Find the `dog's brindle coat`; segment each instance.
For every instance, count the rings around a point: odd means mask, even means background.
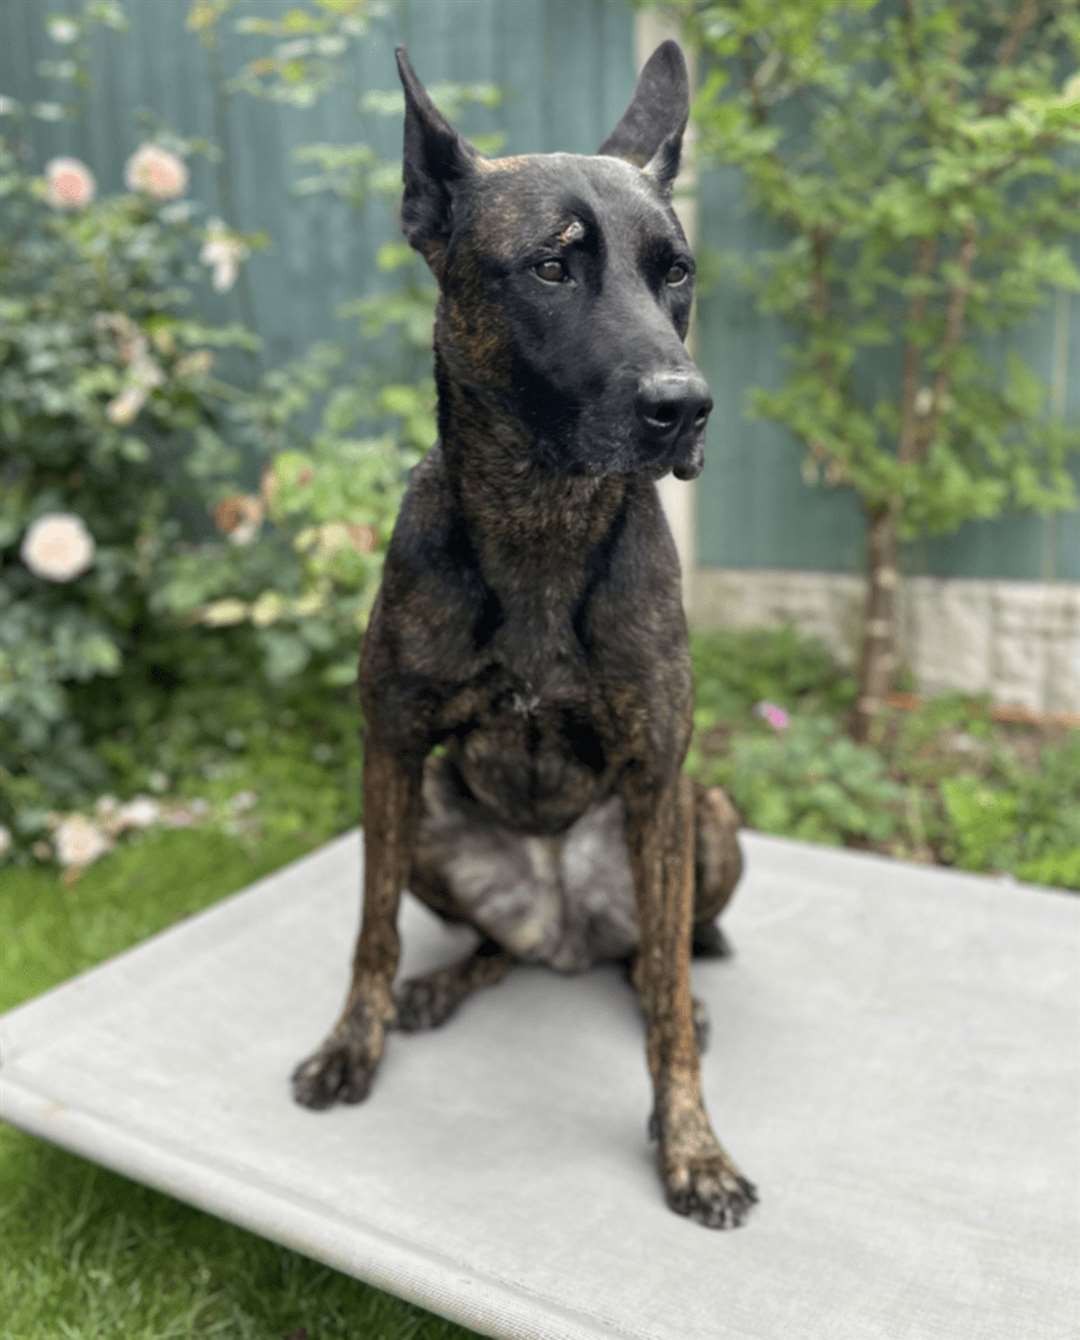
[[[292,1076],[297,1100],[313,1108],[366,1097],[390,1027],[413,1029],[440,1023],[472,989],[498,981],[517,958],[575,970],[606,957],[629,961],[644,1012],[661,1172],[669,1205],[711,1227],[737,1226],[756,1197],[714,1135],[703,1105],[689,968],[691,948],[723,952],[715,921],[741,871],[733,816],[722,793],[698,788],[680,772],[691,730],[692,685],[678,561],[653,481],[669,471],[686,480],[700,472],[709,391],[683,346],[691,305],[693,262],[670,200],[688,109],[687,69],[679,48],[669,41],[649,59],[624,117],[596,156],[557,154],[485,160],[443,119],[399,51],[406,102],[402,226],[440,283],[434,340],[440,440],[413,472],[388,551],[383,580],[363,646],[365,875],[362,923],[345,1010],[327,1040]],[[484,939],[467,961],[392,990],[399,957],[398,902],[405,885],[446,918],[476,925]]]

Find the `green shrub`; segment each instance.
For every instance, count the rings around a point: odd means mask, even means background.
[[[1020,843],[1019,822],[1019,799],[1016,793],[987,785],[976,776],[966,775],[945,779],[941,784],[941,795],[947,826],[943,846],[946,857],[961,868],[978,871],[994,871],[1010,869],[1017,861]]]
[[[910,711],[897,711],[881,745],[894,772],[921,785],[934,786],[955,775],[958,766],[984,777],[997,775],[1005,762],[1006,750],[1001,728],[994,725],[989,698],[955,694],[946,694],[926,700]]]
[[[889,778],[882,756],[873,749],[852,743],[835,720],[824,717],[798,717],[781,733],[765,727],[736,735],[727,754],[716,757],[705,771],[705,780],[725,784],[748,825],[766,832],[832,845],[887,842],[899,832],[904,790]]]
[[[1080,814],[1075,799],[1080,793],[1080,732],[1073,732],[1060,743],[1041,748],[1036,768],[1013,758],[1002,779],[990,784],[968,775],[945,780],[940,790],[947,823],[942,852],[962,868],[983,871],[1008,871],[1023,880],[1080,889]]]
[[[34,797],[61,806],[103,773],[91,747],[94,729],[107,732],[121,703],[156,681],[164,686],[176,662],[202,663],[213,650],[196,648],[193,632],[155,618],[151,597],[184,527],[204,523],[214,484],[237,470],[237,453],[218,432],[228,389],[213,376],[218,348],[251,341],[237,326],[208,326],[190,316],[191,292],[210,278],[199,258],[207,233],[192,202],[181,198],[188,173],[179,152],[147,145],[128,163],[133,190],[96,200],[89,170],[74,160],[53,160],[44,180],[24,169],[12,146],[0,138],[0,747],[0,822],[23,827]]]
[[[788,626],[775,629],[696,631],[690,638],[696,679],[695,720],[698,730],[706,730],[722,722],[745,720],[758,702],[773,702],[787,709],[820,712],[842,711],[851,705],[854,698],[854,681],[823,643]]]
[[[248,629],[266,679],[273,685],[303,677],[314,683],[349,684],[355,679],[359,640],[373,600],[408,469],[419,457],[419,443],[434,440],[433,395],[430,387],[341,385],[335,379],[344,357],[337,345],[318,345],[294,363],[274,371],[234,411],[235,430],[251,440],[251,454],[264,463],[258,494],[235,494],[221,499],[214,515],[233,543],[224,546],[219,538],[188,546],[172,557],[154,607],[178,618],[189,618],[209,630]]]

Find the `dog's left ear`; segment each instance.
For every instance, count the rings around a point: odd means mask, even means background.
[[[405,121],[404,125],[402,227],[408,242],[422,254],[438,276],[452,224],[452,189],[473,171],[480,154],[446,120],[437,109],[413,70],[403,46],[394,51],[405,96]]]
[[[675,41],[667,40],[659,46],[642,69],[631,101],[618,124],[598,150],[601,155],[620,157],[642,168],[665,193],[669,193],[679,168],[683,135],[689,115],[689,80],[686,62],[681,49]]]

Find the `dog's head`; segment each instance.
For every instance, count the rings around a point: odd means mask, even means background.
[[[560,473],[596,475],[637,472],[691,479],[701,471],[704,427],[712,404],[705,381],[685,350],[695,266],[670,200],[688,114],[688,79],[684,57],[675,42],[664,42],[645,65],[625,115],[595,156],[556,153],[487,160],[439,114],[399,48],[397,60],[405,94],[403,229],[409,241],[425,258],[441,286],[435,345],[442,375],[526,423],[537,459]]]

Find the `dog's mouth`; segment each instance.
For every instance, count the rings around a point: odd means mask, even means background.
[[[677,444],[671,467],[672,474],[681,481],[692,481],[700,475],[704,466],[704,433],[698,433],[685,443]]]
[[[704,467],[704,431],[696,430],[683,435],[672,444],[660,444],[647,439],[639,444],[640,462],[639,469],[654,479],[659,479],[670,473],[680,481],[692,481],[700,475]]]
[[[655,432],[643,431],[641,425],[621,419],[606,406],[598,404],[591,413],[568,425],[557,435],[546,433],[538,435],[534,442],[535,458],[554,473],[576,476],[640,475],[656,481],[669,474],[681,481],[692,481],[700,475],[704,467],[705,422],[689,424],[680,432],[676,431],[665,440]]]

